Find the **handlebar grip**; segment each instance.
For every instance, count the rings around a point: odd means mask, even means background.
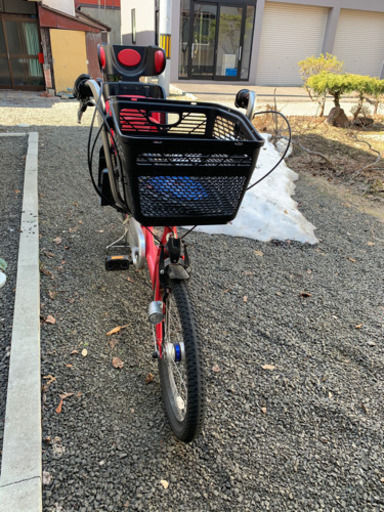
[[[86,85],[86,81],[91,79],[90,75],[85,74],[81,74],[76,80],[73,87],[73,93],[76,99],[80,100],[85,100],[93,96],[90,87]]]
[[[246,109],[246,117],[252,121],[254,114],[256,102],[256,93],[247,89],[242,89],[237,93],[235,101],[235,107],[242,108]]]
[[[249,99],[249,95],[250,91],[247,89],[242,89],[236,94],[235,105],[237,107],[246,109],[248,106]]]

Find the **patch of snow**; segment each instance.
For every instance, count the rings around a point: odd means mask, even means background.
[[[294,181],[298,179],[298,174],[290,169],[283,161],[267,178],[246,193],[236,219],[227,225],[218,225],[198,226],[196,230],[208,233],[223,234],[244,237],[261,241],[279,240],[283,241],[289,240],[312,244],[319,242],[314,233],[316,228],[304,217],[298,209],[297,202],[292,199],[295,188]],[[266,135],[264,145],[260,151],[256,167],[251,180],[251,184],[264,175],[277,163],[280,157],[278,152],[269,140],[270,136]]]

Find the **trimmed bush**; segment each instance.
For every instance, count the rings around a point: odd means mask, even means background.
[[[368,95],[377,99],[384,93],[384,80],[380,80],[374,77],[350,74],[337,75],[332,73],[321,73],[317,75],[309,77],[307,81],[308,86],[317,94],[330,94],[333,98],[335,106],[328,117],[330,124],[341,126],[345,125],[345,121],[346,117],[344,112],[340,106],[340,99],[343,94],[357,92],[359,96],[357,106],[353,114],[353,120],[355,121],[362,110],[363,104]],[[337,121],[338,116],[344,116],[340,123],[340,117]]]
[[[320,108],[319,113],[320,117],[324,115],[324,110],[326,97],[326,93],[316,94],[308,84],[308,79],[312,76],[322,73],[329,73],[340,74],[344,72],[343,67],[344,63],[338,60],[336,56],[326,53],[325,55],[321,54],[319,57],[311,56],[303,60],[298,62],[300,76],[304,83],[304,86],[308,94],[312,100],[316,100],[319,104]]]

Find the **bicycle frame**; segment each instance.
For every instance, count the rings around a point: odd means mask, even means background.
[[[169,235],[175,236],[177,237],[176,227],[165,226],[160,241],[160,245],[156,245],[153,232],[153,227],[146,227],[142,228],[144,231],[146,248],[145,251],[147,264],[154,293],[154,301],[161,301],[162,297],[160,281],[160,260],[162,247],[164,247],[167,242]],[[155,326],[157,351],[158,350],[160,358],[162,354],[163,328],[162,321]]]

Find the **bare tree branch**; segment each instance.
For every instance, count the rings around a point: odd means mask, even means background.
[[[331,167],[332,167],[332,164],[330,160],[323,154],[319,152],[311,150],[302,145],[300,142],[296,141],[293,142],[293,143],[298,145],[303,150],[311,155],[313,155],[317,156],[321,158]]]
[[[367,141],[359,139],[353,132],[349,132],[349,136],[355,139],[358,143],[365,144],[368,146],[371,151],[377,155],[377,157],[375,161],[371,163],[364,166],[353,173],[354,177],[359,175],[365,170],[371,168],[379,162],[380,162],[382,158],[380,152],[372,147],[370,143]]]

